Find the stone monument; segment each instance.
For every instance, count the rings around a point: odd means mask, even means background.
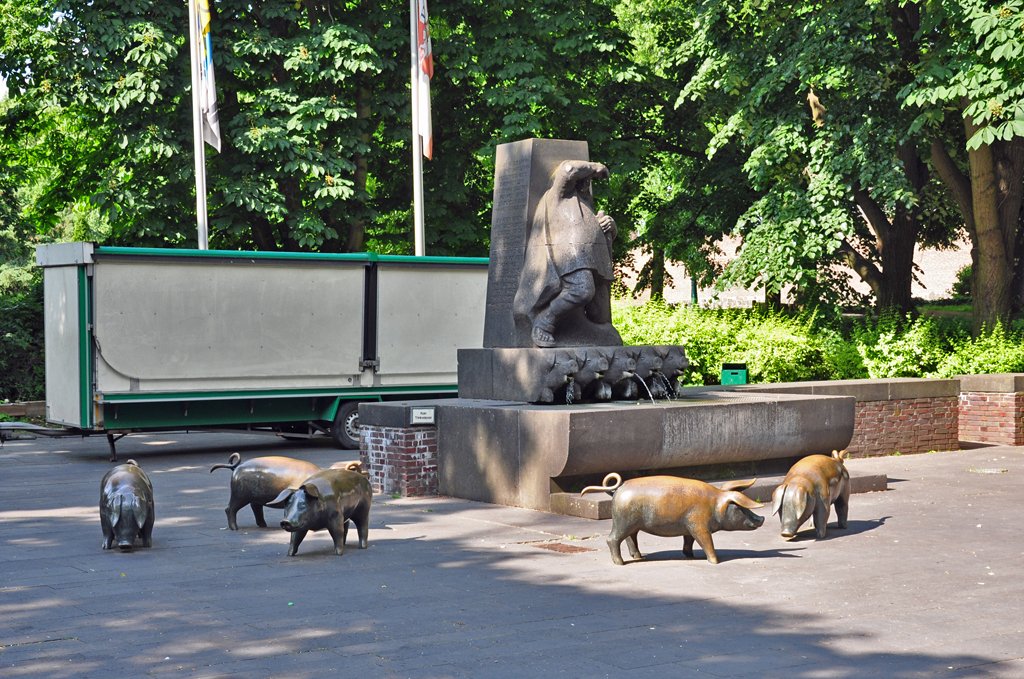
[[[681,347],[650,348],[642,362],[640,348],[624,348],[611,318],[612,244],[616,234],[615,220],[594,205],[593,182],[609,178],[607,166],[589,160],[587,143],[580,141],[529,139],[497,147],[489,274],[483,348],[459,351],[460,395],[467,398],[493,398],[540,403],[569,403],[609,401],[617,395],[631,397],[640,392],[674,392],[675,382],[687,364]],[[644,389],[637,389],[637,364],[645,366]],[[668,375],[661,371],[662,363],[670,353],[676,358]]]

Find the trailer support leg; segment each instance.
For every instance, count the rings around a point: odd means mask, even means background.
[[[107,432],[106,435],[110,452],[110,462],[117,462],[117,457],[115,445],[116,441],[126,436],[126,434],[122,434],[115,436],[112,432]]]

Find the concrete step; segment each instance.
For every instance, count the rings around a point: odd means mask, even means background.
[[[558,514],[598,520],[611,518],[611,496],[606,493],[595,492],[584,495],[563,492],[551,494],[551,512]],[[863,493],[887,490],[887,474],[850,473],[851,494]],[[744,491],[746,495],[759,502],[770,503],[773,491],[782,481],[785,475],[759,477],[754,485]],[[721,486],[722,482],[713,482],[712,485]]]

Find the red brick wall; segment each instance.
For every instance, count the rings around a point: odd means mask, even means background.
[[[437,429],[432,426],[423,426],[400,428],[369,426],[363,425],[360,430],[361,442],[361,459],[365,468],[369,470],[371,483],[375,491],[387,494],[398,494],[403,497],[418,497],[436,495],[438,487],[437,466]]]
[[[1008,445],[1024,445],[1024,393],[968,392],[962,392],[959,398],[959,439],[967,441]]]
[[[857,401],[855,408],[855,421],[853,437],[847,449],[852,458],[895,453],[920,453],[935,450],[959,450],[958,402],[956,397],[932,397],[911,399],[896,399],[881,401]]]

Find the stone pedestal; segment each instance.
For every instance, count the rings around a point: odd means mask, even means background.
[[[577,490],[586,483],[598,483],[604,474],[705,468],[778,460],[789,461],[804,455],[842,449],[849,443],[854,424],[854,398],[776,394],[744,394],[704,391],[694,396],[653,404],[619,402],[578,406],[538,406],[519,403],[457,399],[445,404],[439,411],[438,468],[440,494],[552,512],[552,494]]]

